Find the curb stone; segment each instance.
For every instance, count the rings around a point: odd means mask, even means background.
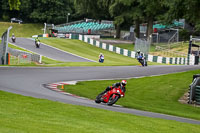
[[[83,97],[78,96],[64,91],[60,89],[58,89],[58,86],[63,85],[76,85],[77,83],[77,81],[69,81],[65,82],[59,82],[55,83],[43,84],[44,87],[51,90],[58,92],[65,95],[72,96],[77,98],[82,99],[93,101],[94,101],[94,100]],[[118,107],[123,107],[121,105],[113,104],[113,106]],[[105,105],[107,104],[103,103],[101,104]]]
[[[84,97],[82,97],[78,96],[64,91],[60,89],[58,89],[58,86],[63,85],[76,85],[77,81],[69,81],[65,82],[59,82],[53,83],[43,84],[44,87],[51,90],[58,92],[65,95],[72,96],[77,98],[90,100],[92,100]]]

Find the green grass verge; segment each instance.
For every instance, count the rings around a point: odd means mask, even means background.
[[[41,39],[41,42],[63,50],[80,56],[86,58],[93,60],[98,62],[98,57],[100,53],[103,53],[105,57],[105,60],[103,64],[101,63],[79,63],[80,66],[85,66],[84,64],[99,66],[110,66],[133,65],[139,65],[138,61],[135,59],[114,53],[91,45],[87,43],[83,42],[79,40],[60,39],[55,38],[51,38],[47,39]],[[77,63],[70,63],[68,64],[73,64],[76,66]],[[149,65],[156,64],[158,63],[149,63]]]
[[[145,110],[153,112],[157,112],[167,114],[196,119],[200,120],[200,107],[194,107],[190,105],[184,104],[179,103],[178,100],[182,97],[185,92],[187,92],[192,81],[193,74],[199,73],[199,69],[194,71],[184,72],[159,76],[139,78],[135,79],[135,78],[127,80],[128,84],[127,85],[127,90],[125,96],[125,98],[121,98],[117,103],[118,104],[129,108],[133,108],[141,110]],[[113,84],[117,80],[111,81],[113,80],[103,81],[90,81],[80,82],[76,85],[65,85],[65,91],[74,94],[84,97],[89,97],[87,98],[93,99],[108,86]]]
[[[14,33],[16,37],[30,37],[34,35],[39,35],[43,34],[42,28],[45,26],[42,24],[24,24],[12,23],[4,22],[0,22],[0,35],[2,35],[10,26],[14,27],[10,30],[10,35],[11,37],[12,33]]]
[[[104,63],[92,62],[67,62],[57,61],[43,56],[42,59],[42,64],[37,64],[31,63],[33,64],[28,64],[22,65],[24,64],[16,65],[11,65],[14,66],[36,66],[53,67],[58,66],[62,67],[67,66],[111,66],[130,65],[140,65],[136,59],[132,59],[132,58],[121,55],[98,48],[90,45],[86,43],[82,42],[78,40],[57,39],[55,39],[57,38],[40,38],[41,40],[47,44],[49,44],[53,46],[68,52],[76,52],[74,53],[80,56],[87,56],[84,58],[95,59],[97,62],[98,60],[98,56],[100,52],[102,53],[106,53],[103,55],[107,56]],[[28,52],[33,53],[33,52],[27,50],[11,44],[9,44],[9,47],[20,50]],[[154,65],[159,63],[149,62],[148,65]],[[84,51],[80,51],[80,50],[77,51],[75,50],[79,48],[80,49],[85,49]],[[53,42],[56,44],[51,44],[51,42]]]
[[[42,99],[38,99],[0,91],[0,131],[3,133],[12,133],[10,132],[19,133],[25,132],[34,133],[53,133],[57,132],[90,133],[105,133],[112,132],[123,133],[127,132],[142,133],[187,133],[199,133],[200,129],[199,125],[183,123],[174,121],[153,118],[138,116],[127,114],[109,111],[106,110],[80,106],[66,104]]]
[[[12,44],[8,44],[8,48],[9,46],[10,48],[19,50],[31,53],[34,53],[32,52],[27,50]]]

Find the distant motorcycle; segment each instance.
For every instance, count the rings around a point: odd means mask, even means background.
[[[35,41],[36,48],[40,48],[40,42],[38,40],[36,43]]]
[[[142,66],[147,66],[147,62],[145,57],[140,56],[139,55],[138,60]]]
[[[16,37],[14,36],[11,37],[13,43],[15,43],[16,39]]]
[[[107,105],[111,106],[117,102],[119,98],[124,97],[125,93],[120,89],[120,87],[116,88],[114,88],[111,90],[105,93],[103,93],[103,92],[98,95],[95,100],[96,103],[102,103],[100,102],[107,103]]]

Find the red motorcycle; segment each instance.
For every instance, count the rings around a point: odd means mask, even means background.
[[[119,98],[124,97],[125,93],[120,89],[120,87],[116,88],[114,88],[107,92],[108,93],[103,93],[103,92],[98,95],[95,100],[96,103],[102,103],[100,102],[107,103],[107,105],[111,106],[117,102]]]

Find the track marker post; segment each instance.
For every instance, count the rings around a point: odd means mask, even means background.
[[[7,53],[8,57],[7,56],[8,60],[7,64],[10,65],[10,53]]]
[[[64,89],[64,85],[61,85],[61,89]]]

